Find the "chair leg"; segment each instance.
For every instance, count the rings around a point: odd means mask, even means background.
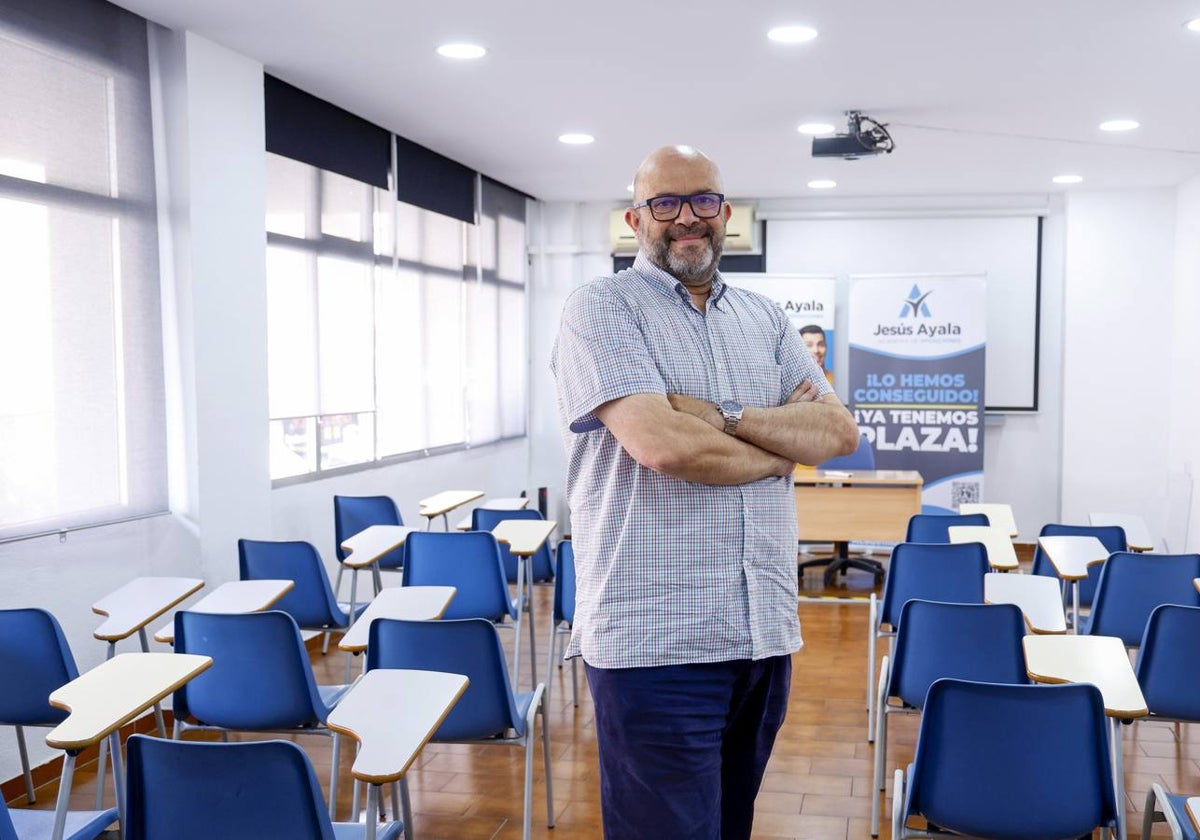
[[[537,657],[535,632],[536,632],[532,603],[532,591],[530,588],[529,595],[529,602],[530,606],[527,618],[528,622],[528,632],[530,649],[529,654],[529,660],[531,671],[531,686],[537,687],[538,682],[536,668],[536,661]]]
[[[1154,821],[1155,812],[1157,809],[1156,792],[1152,786],[1147,792],[1143,811],[1144,815],[1143,819],[1142,838],[1147,840],[1151,837],[1152,825]]]
[[[525,767],[524,790],[523,821],[523,840],[530,840],[531,834],[531,817],[533,774],[533,753],[534,739],[533,720],[527,718],[527,726],[525,736]]]
[[[411,840],[414,835],[412,808],[407,775],[400,778],[399,785],[401,804],[401,811],[403,823],[403,829],[406,840]]]
[[[543,763],[546,785],[547,809],[547,826],[551,828],[555,827],[555,816],[553,798],[553,791],[550,750],[549,730],[545,707],[545,697],[543,695],[540,712],[542,728]]]
[[[557,632],[558,631],[552,616],[550,630],[547,648],[548,647],[546,673],[547,677],[546,684],[546,691],[548,696],[551,690],[555,647]]]
[[[873,693],[874,695],[872,680],[875,674],[877,613],[878,605],[876,596],[872,593],[869,598],[868,633],[867,689],[868,735],[868,743],[873,742]]]
[[[892,820],[892,840],[904,840],[907,835],[903,813],[905,797],[905,782],[903,770],[897,769],[894,774]]]
[[[520,669],[521,641],[521,636],[523,616],[523,611],[517,608],[514,623],[514,653],[512,669],[511,682],[515,693],[518,689],[518,685]]]
[[[21,725],[15,727],[21,764],[26,787],[27,801],[30,805],[36,803],[35,793],[24,734],[24,729]]]
[[[329,804],[328,808],[331,820],[336,821],[337,795],[339,771],[340,767],[340,738],[338,732],[332,732],[332,738],[331,773],[329,789]]]
[[[340,586],[342,579],[344,567],[339,560],[338,568],[333,588],[334,598],[336,602],[340,596]]]
[[[97,787],[95,801],[95,810],[103,810],[103,802],[105,787],[105,782],[107,763],[107,738],[102,738],[99,743],[98,749],[99,751],[97,763]]]
[[[571,670],[573,694],[573,706],[577,709],[579,705],[578,696],[578,671],[577,667],[578,661],[578,657],[576,657],[571,660]]]
[[[329,631],[325,631],[323,635],[322,648],[322,655],[327,655],[331,637],[331,633]]]
[[[887,734],[886,698],[884,696],[887,680],[887,670],[889,666],[889,658],[885,656],[881,663],[876,700],[876,734],[873,775],[871,833],[872,837],[878,837],[880,815],[885,788],[884,776],[886,764]]]

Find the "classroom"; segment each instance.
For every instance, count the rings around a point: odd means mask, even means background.
[[[693,144],[716,162],[747,241],[727,245],[720,271],[748,278],[826,279],[835,307],[832,387],[843,404],[871,402],[852,391],[855,282],[864,277],[972,275],[986,286],[986,409],[981,418],[983,501],[1008,504],[1019,527],[1011,542],[1027,571],[1045,524],[1087,525],[1096,511],[1140,516],[1158,554],[1200,554],[1200,331],[1200,118],[1193,82],[1200,71],[1200,2],[1024,2],[987,8],[947,0],[724,4],[454,2],[441,4],[116,0],[0,0],[0,571],[0,611],[36,607],[55,616],[82,674],[107,660],[93,605],[134,578],[197,578],[208,592],[239,577],[239,540],[309,542],[331,582],[340,574],[333,497],[390,496],[405,526],[450,531],[480,500],[518,498],[557,524],[548,546],[571,534],[569,466],[551,361],[565,303],[583,283],[632,265],[638,243],[622,225],[639,162],[661,145]],[[794,656],[793,699],[758,806],[754,837],[869,837],[872,760],[865,700],[868,596],[884,597],[881,582],[858,570],[823,587],[821,571],[801,571],[799,610],[806,646]],[[594,723],[586,684],[571,703],[571,665],[545,674],[554,586],[531,587],[538,618],[516,687],[532,690],[532,669],[547,681],[559,825],[548,831],[541,757],[535,762],[532,837],[601,837]],[[430,744],[413,765],[414,830],[426,837],[521,837],[522,755]],[[1140,837],[1143,799],[1153,784],[1200,796],[1193,727],[1150,722],[1124,727],[1127,834]],[[819,138],[882,125],[891,147],[857,156],[814,156],[810,122]],[[0,719],[0,783],[13,812],[26,806],[20,749]],[[63,753],[27,727],[29,761],[49,786],[34,807],[50,808]],[[344,654],[308,640],[318,682],[342,682]],[[918,722],[904,717],[893,730],[892,767],[911,759]],[[481,493],[437,516],[421,501],[467,489]],[[326,784],[328,742],[299,738]],[[89,807],[95,774],[81,767],[72,807]],[[894,540],[856,536],[885,567]],[[482,46],[476,59],[437,53],[446,44]],[[343,741],[342,802],[349,803],[351,752]],[[891,837],[891,776],[879,836]],[[370,597],[371,575],[355,576],[359,604]],[[880,432],[876,458],[897,441]],[[171,622],[174,605],[145,630]]]

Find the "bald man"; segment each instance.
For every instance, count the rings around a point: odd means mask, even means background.
[[[763,296],[724,284],[718,270],[729,210],[718,166],[695,148],[672,145],[652,152],[636,171],[634,203],[625,216],[641,247],[632,268],[583,285],[566,302],[552,361],[568,458],[567,484],[577,571],[577,610],[568,656],[583,656],[595,707],[605,836],[615,839],[735,840],[750,837],[755,797],[787,704],[792,654],[802,645],[797,610],[796,535],[791,471],[797,462],[816,463],[855,450],[859,432],[779,306]]]

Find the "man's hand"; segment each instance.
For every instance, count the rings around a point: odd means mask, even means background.
[[[679,394],[668,394],[667,399],[674,410],[695,416],[704,421],[718,430],[724,431],[724,418],[720,411],[714,403]]]
[[[812,381],[805,379],[801,383],[786,400],[784,404],[790,404],[802,402],[812,402],[816,401],[818,393],[818,387]]]

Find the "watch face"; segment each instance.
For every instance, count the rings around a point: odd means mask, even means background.
[[[725,400],[720,403],[720,408],[723,414],[740,414],[743,410],[743,406],[738,402],[734,400]]]

